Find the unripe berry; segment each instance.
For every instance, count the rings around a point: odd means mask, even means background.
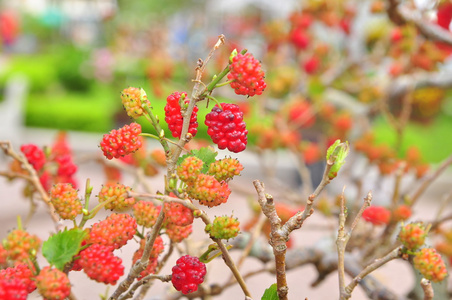
[[[3,245],[8,254],[8,258],[14,261],[27,261],[30,257],[34,256],[33,252],[36,253],[40,246],[41,242],[39,238],[35,235],[33,235],[21,229],[17,229],[10,232],[7,237],[3,242]]]
[[[188,184],[194,182],[199,174],[200,174],[204,164],[202,160],[197,157],[193,156],[187,156],[176,169],[179,179]]]
[[[428,280],[435,282],[439,282],[445,279],[447,275],[447,270],[444,262],[440,254],[433,248],[424,248],[417,252],[413,260],[414,267]]]
[[[173,224],[179,226],[187,226],[193,223],[194,218],[192,210],[189,208],[184,206],[183,204],[175,202],[169,202],[171,203],[166,203],[164,204],[164,208],[166,220],[168,223]]]
[[[222,203],[226,203],[231,192],[226,182],[218,182],[213,176],[204,174],[199,174],[195,182],[190,186],[187,189],[188,196],[195,199],[199,201],[200,204],[210,207],[216,206]]]
[[[148,228],[153,227],[159,214],[161,209],[161,206],[155,206],[152,202],[142,201],[138,201],[133,207],[133,215],[134,215],[138,225],[140,225]]]
[[[192,226],[191,224],[186,226],[179,226],[172,224],[168,224],[165,232],[171,240],[175,243],[179,243],[189,236],[192,232]]]
[[[410,218],[412,213],[411,208],[410,206],[406,205],[398,205],[400,206],[396,207],[392,214],[392,218],[396,221],[398,222],[400,221],[404,221]]]
[[[74,220],[77,215],[81,214],[83,208],[81,203],[78,197],[77,191],[73,188],[71,184],[65,183],[58,183],[51,188],[50,193],[51,202],[59,216],[63,219],[70,220]]]
[[[239,232],[239,226],[240,222],[235,218],[230,217],[226,216],[221,216],[214,219],[213,223],[206,225],[205,231],[215,238],[222,239],[229,239],[233,238],[237,236]]]
[[[240,175],[240,173],[243,169],[243,165],[236,159],[230,158],[223,158],[225,159],[218,160],[210,164],[208,172],[209,174],[214,176],[219,182],[224,181],[230,180],[235,176]]]
[[[404,225],[401,229],[398,238],[403,245],[409,250],[415,251],[423,245],[424,245],[425,239],[427,235],[427,231],[423,223],[409,223],[411,224]]]
[[[150,105],[145,92],[142,88],[129,87],[125,89],[121,92],[121,99],[124,107],[128,115],[133,118],[136,119],[141,116],[143,116],[145,112],[142,106],[143,104]]]
[[[120,183],[114,184],[108,183],[104,185],[98,195],[98,199],[99,203],[110,201],[104,206],[106,210],[107,209],[118,211],[122,211],[126,210],[135,204],[135,199],[132,197],[127,197],[127,192],[131,191],[131,188]]]
[[[71,288],[70,282],[66,274],[59,270],[48,266],[42,269],[38,276],[36,276],[36,282],[37,288],[39,292],[45,299],[50,300],[58,300],[65,299],[69,296]]]

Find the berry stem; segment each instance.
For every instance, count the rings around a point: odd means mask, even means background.
[[[83,215],[83,217],[78,227],[80,228],[84,228],[83,227],[87,221],[93,218],[100,210],[101,209],[111,202],[115,201],[116,200],[116,196],[113,196],[108,200],[100,203],[90,211],[88,215]]]
[[[353,279],[347,287],[345,287],[345,295],[340,295],[341,300],[349,299],[353,290],[363,278],[375,270],[379,268],[388,262],[394,259],[401,257],[402,251],[403,246],[399,246],[383,257],[376,259],[356,276]]]
[[[232,82],[233,82],[233,80],[229,80],[222,83],[219,83],[215,85],[215,88],[217,88],[228,85]]]
[[[222,109],[221,103],[214,97],[210,95],[206,95],[206,97],[210,100],[214,101],[216,105]]]
[[[144,104],[143,103],[142,108],[146,111],[148,116],[149,116],[151,123],[156,131],[159,135],[157,139],[159,140],[164,150],[167,155],[170,153],[170,149],[167,140],[165,139],[164,132],[160,125],[158,120],[154,114],[153,114],[151,109],[148,105]]]
[[[140,133],[139,135],[141,136],[153,138],[154,139],[159,140],[161,139],[157,136],[149,133]]]

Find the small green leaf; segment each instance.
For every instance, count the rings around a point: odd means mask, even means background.
[[[277,287],[277,283],[273,284],[268,288],[265,290],[264,294],[261,299],[262,300],[278,300]]]
[[[76,255],[80,250],[82,241],[86,238],[87,232],[82,229],[76,228],[75,229],[67,230],[66,229],[51,236],[48,240],[43,243],[42,250],[43,255],[51,265],[54,265],[58,270],[63,270],[65,264],[71,261],[74,255]]]
[[[341,144],[340,140],[336,140],[336,141],[327,151],[327,159],[328,163],[333,165],[332,166],[329,172],[328,177],[330,180],[334,179],[342,166],[345,162],[345,158],[348,156],[349,150],[349,145],[347,141],[342,143]]]
[[[194,156],[202,160],[204,164],[202,169],[201,172],[205,174],[208,170],[211,163],[215,162],[215,159],[218,154],[213,148],[209,147],[202,147],[204,148],[196,149],[192,150],[190,153],[182,156],[178,159],[177,165],[180,165],[185,158],[187,157]]]

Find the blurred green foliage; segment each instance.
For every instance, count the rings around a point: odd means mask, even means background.
[[[54,128],[65,130],[90,131],[93,132],[107,132],[115,127],[114,115],[120,108],[120,103],[118,94],[113,93],[109,86],[96,84],[90,93],[70,93],[63,91],[38,95],[30,95],[26,104],[25,111],[25,122],[27,126],[35,127]]]
[[[415,145],[418,147],[426,161],[432,163],[438,163],[449,156],[452,151],[452,141],[449,137],[452,126],[452,119],[450,116],[443,114],[439,114],[428,124],[410,122],[407,126],[404,135],[399,155],[403,157],[409,147]],[[391,145],[395,145],[396,141],[396,132],[383,117],[376,120],[374,124],[374,130],[377,143],[383,143]]]

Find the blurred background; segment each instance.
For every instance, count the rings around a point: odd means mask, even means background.
[[[128,86],[139,86],[145,89],[158,115],[163,109],[166,96],[176,90],[190,91],[196,60],[205,57],[220,34],[226,35],[226,44],[215,55],[204,78],[207,83],[210,77],[224,67],[231,50],[246,48],[262,61],[268,84],[266,94],[248,101],[226,89],[219,89],[217,97],[239,102],[259,113],[248,115],[251,144],[256,141],[255,121],[273,126],[275,112],[288,112],[296,105],[300,115],[304,104],[312,104],[319,123],[340,122],[343,133],[326,126],[303,136],[309,141],[319,142],[319,133],[329,139],[358,137],[372,128],[378,142],[397,143],[393,128],[379,110],[392,81],[400,76],[447,70],[450,49],[421,36],[412,26],[395,24],[387,15],[387,1],[301,1],[289,0],[281,2],[262,0],[224,1],[132,1],[84,0],[46,1],[42,0],[16,1],[1,0],[0,8],[0,138],[19,141],[24,128],[43,128],[86,132],[103,133],[129,122],[119,100],[119,92]],[[452,142],[442,139],[452,125],[452,108],[448,88],[427,87],[414,90],[410,119],[399,154],[404,153],[410,145],[416,144],[429,162],[438,162],[452,151]],[[448,28],[451,20],[440,21],[437,16],[440,12],[433,1],[406,1],[414,11],[422,11],[426,22]],[[393,97],[385,104],[392,114],[400,114],[401,100]],[[330,107],[336,108],[335,122],[327,112]],[[201,122],[199,137],[208,138]],[[207,113],[207,109],[200,109],[200,117]],[[365,127],[355,126],[364,122]]]
[[[362,199],[361,192],[371,188],[375,190],[375,203],[386,206],[392,194],[394,175],[403,160],[407,164],[404,191],[408,191],[423,178],[431,165],[436,166],[452,153],[452,89],[451,46],[423,34],[412,21],[398,21],[389,15],[391,1],[375,0],[283,0],[174,0],[170,1],[108,0],[0,0],[0,140],[11,140],[16,150],[23,144],[51,145],[61,130],[68,131],[67,139],[75,154],[100,153],[98,146],[103,134],[131,122],[121,105],[120,92],[129,86],[144,88],[156,115],[163,121],[166,97],[175,91],[191,92],[197,59],[206,57],[221,33],[226,36],[226,44],[216,51],[203,77],[204,84],[226,66],[231,52],[245,48],[261,61],[266,77],[267,88],[262,95],[249,98],[236,95],[228,86],[215,90],[213,95],[221,101],[238,103],[244,113],[249,135],[248,150],[238,156],[245,166],[244,177],[234,180],[235,188],[247,189],[238,202],[231,201],[221,209],[246,220],[253,208],[243,205],[250,193],[250,179],[278,177],[280,182],[272,186],[275,197],[288,191],[281,182],[294,188],[298,202],[290,203],[296,211],[300,205],[299,186],[315,186],[322,174],[325,149],[337,139],[351,141],[352,154],[339,178],[332,184],[331,201],[322,201],[316,209],[323,212],[336,208],[333,197],[342,190],[344,183],[353,182],[357,187],[348,187],[351,198]],[[452,17],[451,1],[399,1],[425,24],[449,34]],[[8,200],[0,218],[10,228],[14,227],[19,208],[26,212],[28,202],[20,201],[23,184],[0,180],[0,197]],[[296,246],[323,244],[318,231],[334,228],[336,223],[320,214],[313,217],[313,224],[293,239]],[[310,278],[299,286],[306,269],[291,271],[292,286],[303,290],[303,295],[326,299],[337,279],[330,277],[318,287],[324,292],[306,294],[315,278],[315,269],[307,265]],[[433,218],[436,212],[429,201],[433,199],[438,202],[450,188],[450,172],[423,198],[422,207],[413,215]],[[382,281],[400,294],[407,294],[413,282],[397,273],[404,265],[396,264],[383,270]],[[103,169],[85,161],[76,175],[80,189],[88,176],[92,179],[95,194],[106,180]],[[214,104],[201,103],[198,118],[200,125],[196,138],[211,143],[202,120]],[[255,296],[275,279],[269,273],[251,280]],[[47,234],[46,211],[41,207],[33,229],[45,238]],[[242,296],[239,288],[224,294],[222,299],[231,299],[231,295]],[[155,133],[144,118],[137,120],[147,132]],[[162,180],[153,178],[152,184],[161,189]],[[309,169],[307,178],[299,169]],[[356,299],[365,299],[360,290]],[[251,270],[255,261],[246,262]],[[133,182],[134,178],[126,177],[125,181]],[[160,124],[169,132],[164,121]]]

